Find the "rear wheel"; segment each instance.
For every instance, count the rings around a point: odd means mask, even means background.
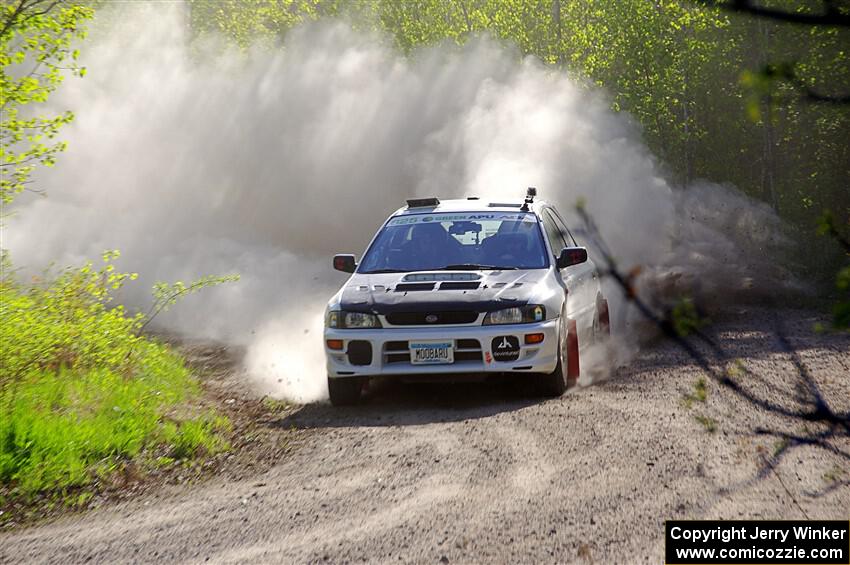
[[[337,406],[353,405],[358,403],[360,399],[364,380],[362,377],[343,377],[341,378],[328,378],[328,383],[329,395],[332,405]]]
[[[568,389],[576,386],[579,375],[579,361],[578,338],[575,320],[570,320],[565,323],[566,318],[562,316],[559,331],[558,363],[553,373],[541,376],[541,393],[546,396],[553,397],[559,397]]]

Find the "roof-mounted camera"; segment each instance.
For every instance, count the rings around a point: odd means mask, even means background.
[[[537,190],[536,187],[528,187],[526,195],[523,206],[521,208],[522,211],[529,211],[529,205],[532,204],[537,194]]]

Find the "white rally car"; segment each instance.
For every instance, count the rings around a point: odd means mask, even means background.
[[[551,204],[534,200],[536,191],[530,188],[524,202],[489,202],[475,198],[441,201],[436,198],[408,200],[408,205],[392,214],[373,238],[359,265],[353,255],[335,255],[333,268],[353,274],[329,303],[326,311],[324,337],[330,398],[334,406],[358,402],[366,378],[378,376],[445,378],[461,374],[524,373],[536,376],[544,393],[556,397],[575,384],[580,373],[579,350],[609,333],[608,305],[602,292],[596,267]]]

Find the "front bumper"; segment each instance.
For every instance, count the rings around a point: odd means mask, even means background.
[[[330,378],[354,376],[462,374],[467,373],[494,373],[515,372],[552,373],[557,365],[558,335],[559,319],[554,319],[536,323],[484,326],[396,327],[370,330],[345,330],[326,328],[324,334],[324,344],[327,362],[327,373]],[[453,340],[455,362],[450,364],[412,365],[406,344],[419,340]],[[519,341],[519,354],[516,360],[496,360],[493,349],[493,339],[512,336]],[[541,333],[545,336],[541,343],[525,345],[525,334]],[[329,349],[327,340],[343,340],[342,350]],[[364,352],[370,348],[370,356]]]

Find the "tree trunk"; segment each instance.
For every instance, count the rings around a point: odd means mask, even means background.
[[[771,204],[774,210],[779,209],[775,191],[774,175],[775,171],[774,152],[775,137],[773,121],[773,101],[769,94],[766,104],[766,110],[762,132],[762,164],[761,179],[763,199]],[[761,50],[762,56],[766,60],[769,51],[770,31],[769,27],[759,20],[758,29],[761,40]]]
[[[562,33],[561,10],[560,0],[552,0],[552,9],[553,23],[556,39],[556,61],[559,67],[563,63],[562,58]]]

